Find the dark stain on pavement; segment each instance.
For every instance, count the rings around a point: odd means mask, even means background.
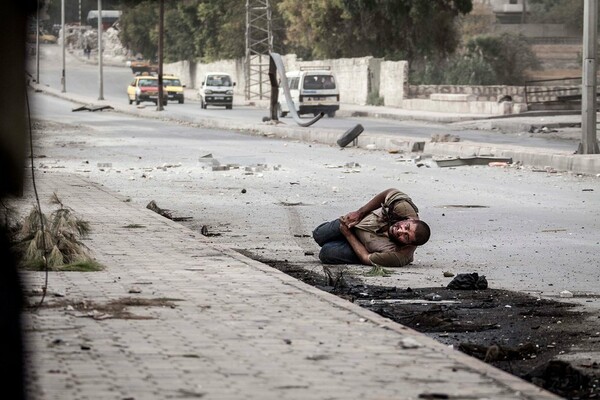
[[[580,349],[594,351],[600,346],[600,321],[588,323],[582,321],[593,321],[590,315],[577,309],[575,304],[543,299],[516,292],[496,289],[474,290],[451,290],[444,287],[405,288],[346,283],[330,286],[327,277],[288,262],[263,258],[246,251],[240,251],[245,255],[268,265],[309,284],[348,300],[394,321],[423,333],[443,343],[568,399],[600,399],[600,366],[596,363],[567,362],[559,359],[560,355],[576,347]]]

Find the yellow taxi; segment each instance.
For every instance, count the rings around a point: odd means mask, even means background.
[[[142,74],[135,76],[127,88],[127,94],[130,105],[135,101],[136,106],[145,101],[157,104],[158,96],[158,77],[147,73],[142,73]],[[163,105],[167,104],[168,97],[166,88],[163,91]]]
[[[163,84],[165,85],[169,100],[178,101],[179,105],[184,103],[184,91],[185,85],[182,85],[179,77],[172,75],[165,74],[163,77]]]

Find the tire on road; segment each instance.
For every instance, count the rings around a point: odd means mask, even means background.
[[[363,126],[361,124],[357,124],[354,128],[352,128],[344,133],[337,141],[337,144],[342,148],[346,146],[359,136],[364,130]]]

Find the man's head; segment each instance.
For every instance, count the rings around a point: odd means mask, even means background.
[[[419,246],[424,244],[429,240],[430,234],[430,228],[425,222],[417,219],[408,218],[403,220],[402,220],[395,223],[390,226],[388,231],[389,239],[399,245],[410,245]]]

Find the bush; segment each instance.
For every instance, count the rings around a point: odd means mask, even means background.
[[[447,59],[427,60],[417,65],[411,77],[411,83],[416,84],[484,85],[522,85],[527,78],[526,70],[539,68],[539,62],[523,35],[506,33],[499,36],[481,35],[470,39],[463,50]]]
[[[384,97],[378,96],[380,95],[376,92],[371,91],[373,92],[369,92],[367,99],[367,105],[382,106],[384,105]]]

